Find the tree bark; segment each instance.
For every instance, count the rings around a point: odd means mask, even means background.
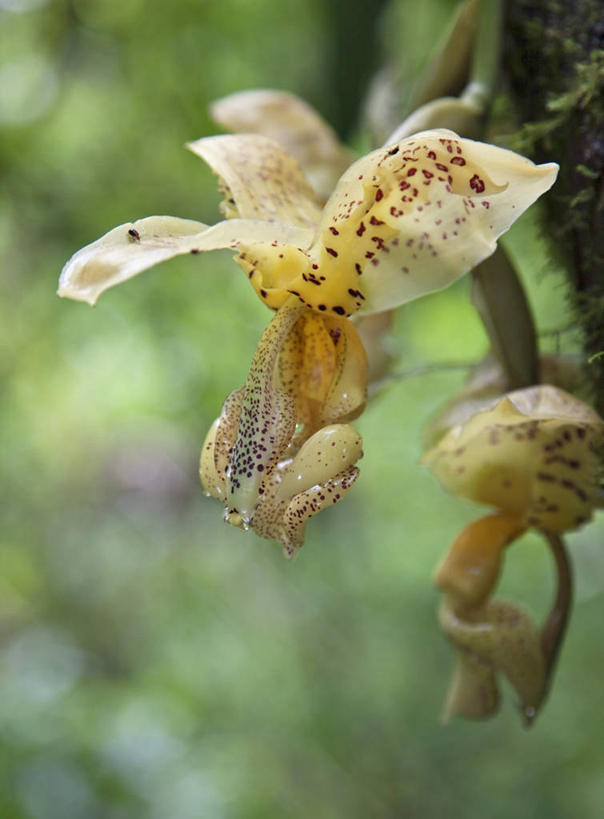
[[[555,253],[559,254],[569,278],[569,289],[577,321],[582,328],[587,364],[586,371],[593,393],[594,405],[604,415],[604,133],[604,3],[600,0],[507,0],[504,60],[505,70],[522,123],[516,147],[537,161],[557,161],[561,169],[558,181],[546,199],[546,228]]]

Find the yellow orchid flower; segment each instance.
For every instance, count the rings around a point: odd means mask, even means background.
[[[452,429],[422,459],[448,491],[496,508],[497,512],[470,524],[458,537],[436,573],[436,584],[445,593],[439,616],[441,627],[457,649],[457,663],[444,714],[475,718],[491,716],[499,700],[495,673],[506,676],[518,692],[523,716],[529,725],[545,698],[570,608],[570,575],[560,535],[587,522],[598,502],[598,450],[604,437],[604,421],[586,404],[560,388],[546,385],[510,392],[489,408],[476,413]],[[489,600],[499,577],[504,550],[530,527],[544,534],[556,559],[559,586],[556,602],[543,629],[539,631],[525,611],[510,602]]]
[[[495,250],[496,240],[530,204],[553,184],[558,169],[554,164],[537,166],[512,152],[460,138],[451,131],[438,130],[422,133],[368,154],[346,169],[323,208],[297,162],[273,140],[260,134],[241,134],[203,138],[187,146],[219,175],[225,220],[210,227],[195,221],[157,215],[118,227],[74,255],[61,274],[58,294],[94,304],[103,291],[170,257],[223,248],[237,250],[236,260],[263,302],[278,312],[260,341],[245,386],[229,397],[203,448],[201,471],[206,492],[226,502],[225,520],[281,542],[289,556],[301,545],[306,518],[341,498],[358,474],[354,464],[361,455],[361,440],[347,422],[361,413],[366,400],[367,360],[361,341],[348,316],[378,313],[448,285]]]
[[[122,225],[76,253],[64,267],[59,282],[59,295],[94,303],[103,291],[172,256],[224,248],[238,250],[237,260],[262,300],[275,310],[292,294],[312,309],[339,315],[368,314],[396,307],[423,294],[446,287],[494,251],[497,238],[556,180],[556,164],[537,165],[510,151],[459,137],[449,130],[426,131],[377,150],[358,160],[344,172],[323,210],[297,162],[272,140],[260,135],[231,135],[203,138],[187,146],[206,161],[219,176],[226,195],[223,211],[230,218],[213,226],[173,217],[157,216]]]

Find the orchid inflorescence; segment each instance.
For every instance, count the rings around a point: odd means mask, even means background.
[[[224,219],[214,225],[157,215],[122,225],[76,253],[62,270],[58,294],[94,304],[102,292],[171,257],[229,248],[260,299],[274,312],[255,350],[245,383],[229,395],[203,443],[199,473],[206,493],[224,503],[224,521],[282,544],[285,555],[292,558],[303,544],[307,519],[342,499],[358,477],[363,441],[351,423],[366,409],[368,386],[385,360],[379,342],[393,309],[450,284],[495,252],[497,239],[556,180],[556,164],[537,165],[515,153],[438,128],[409,134],[409,122],[384,146],[354,161],[326,124],[303,102],[284,92],[256,91],[237,94],[214,103],[213,116],[227,128],[248,132],[203,138],[187,145],[218,175]],[[544,533],[552,541],[590,517],[595,489],[596,450],[603,423],[589,408],[560,389],[541,387],[505,395],[449,431],[423,458],[446,489],[494,507],[495,513],[470,525],[455,542],[436,577],[444,596],[439,622],[457,650],[457,664],[446,713],[481,718],[494,712],[498,701],[496,674],[506,675],[518,691],[524,716],[530,722],[544,698],[559,641],[547,624],[540,633],[527,613],[512,603],[490,600],[500,571],[504,549],[530,527]]]

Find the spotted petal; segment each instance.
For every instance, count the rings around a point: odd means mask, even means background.
[[[240,422],[226,473],[226,491],[228,507],[225,516],[226,520],[236,526],[246,526],[250,524],[259,498],[259,489],[264,479],[276,466],[294,433],[296,424],[294,398],[275,384],[275,369],[279,353],[284,341],[300,316],[303,309],[299,302],[291,298],[274,317],[264,332],[254,355],[241,399]]]
[[[516,517],[526,525],[559,533],[575,528],[591,517],[597,489],[598,450],[604,434],[604,423],[594,411],[578,399],[554,387],[543,385],[509,393],[488,410],[479,411],[463,424],[452,428],[434,448],[425,453],[422,460],[447,490],[489,505]]]
[[[209,136],[187,144],[188,148],[203,159],[221,179],[226,197],[222,209],[226,217],[238,216],[243,218],[282,222],[303,227],[315,227],[320,217],[321,209],[316,197],[297,161],[280,147],[274,140],[256,134]]]
[[[211,106],[212,117],[220,124],[232,131],[240,133],[256,133],[272,138],[297,160],[317,193],[324,201],[330,195],[340,175],[352,161],[351,155],[345,147],[341,145],[334,131],[311,106],[296,96],[283,91],[267,90],[252,90],[232,94],[216,101]]]
[[[288,225],[243,219],[235,219],[219,223],[211,227],[196,221],[167,216],[152,216],[116,227],[99,239],[78,251],[65,265],[60,276],[58,295],[94,304],[102,292],[161,262],[179,255],[225,248],[236,248],[262,237],[269,244],[309,245],[313,231]]]
[[[346,319],[335,316],[324,316],[316,312],[304,311],[283,343],[278,362],[278,371],[280,386],[293,397],[296,403],[296,419],[299,424],[304,424],[304,436],[327,425],[352,420],[361,414],[367,399],[367,357],[361,340],[353,324]]]
[[[289,283],[289,292],[296,292],[310,306],[343,314],[376,312],[395,307],[428,292],[446,287],[494,251],[497,239],[525,209],[554,183],[558,167],[554,164],[538,166],[511,151],[457,137],[452,131],[437,130],[421,133],[365,156],[345,172],[326,206],[314,244],[306,255],[310,263],[300,276]]]

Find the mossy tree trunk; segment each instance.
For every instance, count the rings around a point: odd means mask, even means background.
[[[505,70],[523,125],[520,134],[521,148],[536,161],[557,161],[561,167],[559,180],[547,198],[547,231],[567,270],[574,310],[583,331],[588,376],[597,410],[604,415],[604,267],[604,3],[600,0],[508,0],[505,43]]]

